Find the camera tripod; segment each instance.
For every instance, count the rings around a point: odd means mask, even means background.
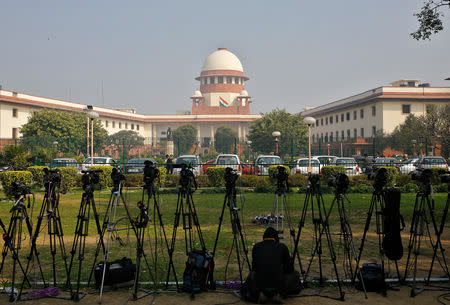
[[[316,175],[312,175],[308,177],[309,183],[298,227],[298,231],[295,239],[293,257],[293,261],[298,253],[298,247],[303,227],[304,227],[307,215],[308,207],[311,206],[311,211],[312,221],[314,225],[314,236],[315,248],[313,252],[306,271],[303,268],[302,264],[300,262],[300,269],[305,284],[313,261],[316,254],[318,255],[319,277],[319,285],[323,286],[324,282],[322,260],[322,235],[325,234],[337,282],[340,296],[337,300],[344,300],[345,293],[342,290],[342,285],[339,276],[336,263],[336,256],[328,222],[329,214],[327,215],[319,181],[321,176]],[[317,296],[328,297],[330,296],[321,295],[319,290]]]
[[[34,234],[31,240],[31,245],[26,268],[26,272],[27,274],[34,254],[36,257],[39,265],[39,261],[37,247],[37,242],[44,219],[46,217],[46,222],[43,228],[47,227],[47,233],[49,236],[50,252],[52,259],[53,286],[57,287],[56,268],[56,257],[58,245],[59,245],[61,256],[63,260],[65,272],[67,277],[68,271],[67,258],[63,236],[59,207],[61,176],[59,172],[55,170],[44,169],[44,182],[45,192],[43,202],[41,206],[40,212],[37,218],[37,222]],[[22,283],[18,297],[20,299],[25,283],[25,278]],[[68,282],[68,289],[72,295],[72,287],[70,282]],[[41,278],[46,286],[44,277]]]
[[[186,256],[194,247],[193,241],[195,232],[192,232],[196,229],[199,240],[201,250],[206,253],[206,247],[200,226],[192,194],[197,188],[197,184],[193,172],[185,166],[180,170],[180,188],[178,192],[177,207],[176,207],[173,230],[169,251],[169,263],[166,281],[166,288],[168,287],[171,270],[173,273],[178,290],[179,286],[173,261],[173,255],[175,248],[177,231],[180,224],[180,219],[181,217],[184,233],[185,246]],[[207,279],[213,284],[213,278]]]
[[[413,297],[426,290],[448,290],[448,288],[438,288],[424,287],[418,288],[416,282],[418,258],[421,253],[422,236],[427,234],[433,249],[433,257],[432,261],[425,284],[429,285],[432,269],[439,250],[442,257],[441,267],[448,277],[450,275],[445,256],[444,249],[441,242],[441,236],[445,223],[446,215],[448,211],[449,199],[447,201],[439,230],[438,228],[434,212],[434,199],[430,199],[430,195],[432,191],[432,186],[430,180],[424,177],[419,190],[416,196],[414,210],[411,225],[409,242],[408,247],[408,255],[405,270],[405,274],[404,279],[407,279],[409,269],[412,264],[413,274],[410,296]],[[431,224],[437,238],[435,243],[433,243],[429,226],[431,219]],[[428,174],[425,171],[421,174],[424,176]],[[427,213],[428,214],[430,219],[428,219]]]
[[[99,183],[99,173],[103,170],[90,170],[88,171],[83,171],[82,181],[84,193],[83,191],[80,207],[78,213],[74,239],[71,251],[71,257],[69,265],[69,271],[67,277],[68,285],[71,285],[71,273],[73,265],[73,261],[77,252],[78,252],[78,266],[76,290],[74,293],[72,290],[72,299],[78,301],[86,295],[83,292],[80,296],[80,284],[82,265],[84,258],[86,242],[86,238],[88,235],[91,208],[96,225],[97,231],[99,237],[99,241],[104,251],[105,247],[103,240],[103,232],[100,223],[94,199],[94,193],[95,185]]]
[[[225,179],[226,192],[219,220],[218,228],[211,257],[214,258],[216,251],[226,206],[228,206],[230,215],[230,220],[233,237],[232,245],[229,254],[229,258],[231,257],[233,249],[236,248],[236,257],[239,270],[240,282],[243,283],[243,272],[244,264],[246,263],[249,271],[251,271],[251,267],[248,255],[248,249],[246,245],[246,241],[242,231],[241,220],[240,222],[239,214],[240,208],[237,207],[236,202],[236,192],[235,183],[238,178],[237,174],[232,172],[232,170],[229,166],[226,170]]]
[[[24,204],[25,194],[15,195],[15,202],[10,211],[11,215],[8,230],[0,218],[0,227],[4,230],[3,236],[4,244],[2,252],[2,260],[0,266],[0,274],[2,273],[6,257],[9,251],[12,253],[13,265],[12,263],[11,284],[11,288],[9,302],[13,302],[16,300],[15,293],[17,266],[18,265],[24,276],[23,281],[25,281],[31,286],[30,282],[27,276],[27,273],[23,267],[19,257],[19,253],[21,248],[22,234],[22,228],[23,222],[25,219],[26,228],[30,237],[32,236],[32,225],[25,206]],[[40,263],[38,263],[40,273],[43,275],[43,272]]]

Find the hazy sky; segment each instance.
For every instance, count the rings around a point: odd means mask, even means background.
[[[418,27],[414,14],[423,5],[421,0],[274,1],[111,1],[35,1],[5,0],[0,2],[0,84],[5,89],[101,106],[118,107],[136,107],[139,113],[154,114],[174,114],[176,110],[191,110],[190,97],[199,84],[194,78],[198,76],[205,58],[219,47],[226,47],[239,57],[250,80],[246,84],[246,89],[253,98],[252,113],[269,111],[276,107],[299,113],[305,106],[316,106],[368,90],[404,78],[416,78],[435,86],[450,86],[450,82],[442,80],[450,76],[450,35],[449,10],[445,8],[446,30],[432,37],[431,41],[417,42],[408,35]]]

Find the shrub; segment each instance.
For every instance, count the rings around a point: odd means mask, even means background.
[[[28,167],[27,171],[31,172],[33,179],[34,184],[40,187],[43,187],[44,183],[44,168],[49,168],[46,166],[32,166]]]
[[[157,167],[159,171],[159,180],[158,187],[161,187],[165,185],[165,183],[167,175],[167,169],[165,167],[161,166],[159,167]]]
[[[62,193],[66,193],[72,189],[75,186],[78,174],[77,173],[77,168],[73,167],[62,167],[58,168],[58,170],[61,174],[62,176],[60,190]]]
[[[408,184],[413,183],[413,182],[410,175],[406,174],[397,174],[395,182],[397,187],[402,187]]]
[[[201,190],[200,189],[200,194],[210,194],[225,193],[225,188],[223,187],[216,187],[214,188],[205,188]]]
[[[393,187],[396,180],[396,177],[398,172],[396,168],[394,167],[378,167],[380,168],[384,168],[388,171],[386,172],[387,180],[387,184],[385,184],[389,187]]]
[[[27,171],[8,171],[1,173],[0,178],[2,183],[3,189],[5,193],[8,197],[12,197],[14,195],[9,191],[11,191],[10,187],[13,182],[17,182],[21,181],[27,185],[31,185],[31,184],[33,180],[33,176],[31,172]]]
[[[340,173],[346,173],[346,170],[344,166],[325,166],[321,168],[323,169],[322,170],[321,182],[322,184],[326,184],[328,183],[328,179],[333,177],[335,174]]]
[[[255,187],[258,181],[264,177],[252,175],[241,175],[241,182],[240,182],[243,187]]]
[[[112,182],[111,175],[113,167],[111,166],[93,166],[89,169],[92,170],[100,170],[103,172],[99,173],[100,179],[100,181],[98,185],[98,188],[101,189],[112,186]]]
[[[204,175],[198,175],[197,177],[196,175],[196,180],[199,188],[204,187],[208,187],[209,185],[209,180],[208,176]]]
[[[419,186],[413,183],[408,183],[400,188],[401,192],[404,193],[415,193],[419,190]]]
[[[432,185],[437,185],[441,183],[439,172],[443,170],[443,168],[435,167],[431,167],[433,168],[428,168],[432,171],[431,182]]]
[[[349,183],[350,187],[356,187],[363,184],[364,185],[370,185],[372,184],[369,180],[367,175],[363,174],[359,175],[351,176],[349,176]]]
[[[125,187],[142,187],[144,184],[143,179],[143,175],[141,174],[125,174],[125,179],[126,177],[124,184]]]
[[[433,186],[433,191],[437,193],[447,193],[448,189],[448,185],[446,184],[440,184]]]
[[[300,174],[292,174],[294,175],[290,175],[288,179],[289,179],[289,186],[292,187],[299,187],[306,186],[308,183],[308,177],[304,175]]]
[[[350,192],[357,193],[371,193],[375,190],[374,189],[372,185],[364,184],[360,184],[356,186],[355,186],[350,189]]]
[[[275,192],[276,186],[270,183],[270,180],[268,176],[260,176],[260,180],[259,178],[256,182],[256,184],[254,187],[254,192],[263,193],[271,193]]]
[[[208,167],[207,170],[206,174],[207,174],[209,182],[209,185],[215,187],[224,186],[225,180],[224,182],[225,167]]]
[[[175,187],[179,185],[180,176],[179,175],[167,174],[166,176],[165,183],[165,187]]]

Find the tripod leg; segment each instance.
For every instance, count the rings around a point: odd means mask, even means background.
[[[226,204],[227,204],[227,201],[229,201],[229,197],[228,192],[225,196],[225,197],[221,212],[219,219],[218,229],[217,231],[212,254],[213,259],[215,256],[217,246],[221,228],[224,213]],[[231,207],[230,208],[231,210]]]
[[[406,281],[408,275],[408,271],[410,266],[410,259],[413,249],[414,241],[416,237],[417,227],[418,221],[419,221],[418,217],[419,209],[419,192],[416,196],[414,208],[413,215],[411,223],[410,236],[408,244],[408,254],[406,262],[405,272],[404,277],[404,281]]]
[[[180,218],[182,212],[181,207],[182,209],[181,189],[178,194],[177,205],[174,220],[173,232],[172,234],[171,243],[169,251],[169,263],[167,275],[165,288],[167,289],[168,287],[170,276],[171,269],[173,270],[174,274],[176,273],[174,266],[173,257],[173,253],[175,248],[176,238],[177,229],[179,224]],[[175,275],[175,279],[177,288],[178,290],[178,281]]]
[[[306,194],[302,211],[301,217],[298,225],[298,229],[294,244],[294,249],[292,257],[292,265],[294,266],[296,256],[298,259],[300,270],[302,276],[305,276],[305,272],[302,265],[298,249],[298,245],[300,240],[301,233],[305,223],[307,210],[308,209],[308,205],[311,198],[311,191],[308,191]]]
[[[198,213],[197,215],[195,204],[193,200],[192,194],[190,194],[188,195],[189,201],[189,208],[193,217],[193,221],[196,228],[202,250],[206,252],[206,246],[198,218]]]
[[[65,247],[64,236],[62,227],[60,214],[58,205],[55,209],[55,221],[56,235],[58,238],[59,245],[60,247],[60,251],[63,259],[65,271],[66,273],[66,277],[68,276],[69,272],[67,261],[67,253]],[[72,287],[69,280],[69,288],[68,286],[71,296],[72,294]]]

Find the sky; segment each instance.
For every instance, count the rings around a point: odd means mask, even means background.
[[[417,29],[418,23],[413,14],[419,10],[424,1],[418,0],[272,1],[253,0],[242,1],[113,1],[73,1],[45,0],[37,1],[5,0],[0,2],[0,84],[3,89],[88,104],[117,108],[132,107],[145,114],[173,114],[178,110],[191,110],[191,95],[200,84],[196,79],[206,57],[219,47],[225,47],[239,57],[250,80],[246,83],[246,89],[253,98],[252,113],[268,112],[275,108],[285,109],[292,113],[300,112],[305,107],[317,106],[369,90],[400,79],[417,79],[435,86],[449,86],[450,68],[449,52],[450,48],[450,10],[444,8],[445,30],[433,36],[431,41],[416,41],[408,35]]]

